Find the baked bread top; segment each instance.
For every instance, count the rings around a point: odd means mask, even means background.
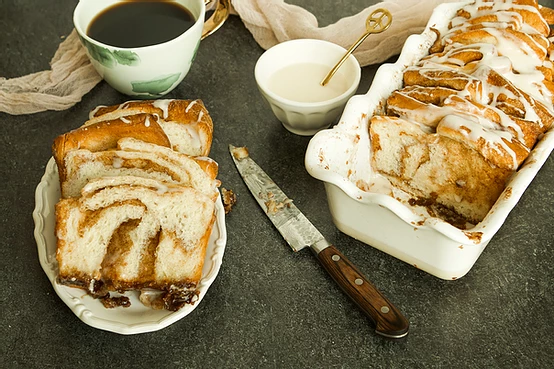
[[[157,121],[166,133],[174,150],[194,156],[208,156],[210,152],[213,133],[213,123],[209,113],[201,100],[183,100],[162,99],[158,100],[151,100],[129,101],[118,105],[106,106],[99,106],[91,112],[85,126],[108,120],[131,116],[142,113],[154,115],[158,117]]]
[[[406,68],[403,74],[403,86],[391,94],[385,104],[385,115],[370,119],[371,163],[374,170],[388,178],[391,183],[412,195],[414,204],[425,204],[432,214],[441,217],[462,228],[482,221],[505,187],[510,177],[518,170],[542,135],[554,124],[553,46],[549,38],[549,24],[543,13],[553,22],[552,11],[539,6],[535,0],[491,1],[479,0],[461,7],[444,32],[433,30],[437,36],[426,57]]]

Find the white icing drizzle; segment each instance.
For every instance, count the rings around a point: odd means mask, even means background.
[[[175,101],[172,99],[158,99],[160,100],[156,100],[153,102],[153,106],[162,110],[162,116],[163,120],[168,118],[169,110],[169,106],[172,101]]]
[[[521,73],[532,73],[536,68],[542,64],[542,60],[538,58],[536,53],[529,44],[520,40],[508,33],[502,32],[493,28],[487,28],[486,31],[495,37],[497,41],[496,46],[498,50],[498,54],[507,56],[511,60],[513,68]],[[546,56],[546,49],[532,38],[528,36],[526,36],[528,40],[534,44],[544,52]]]
[[[439,71],[451,71],[457,74],[448,80],[457,82],[466,81],[466,88],[445,99],[438,107],[422,103],[423,108],[410,109],[395,105],[390,108],[394,113],[411,121],[421,122],[432,128],[437,127],[437,133],[469,141],[483,153],[495,154],[510,160],[513,168],[517,169],[518,157],[508,143],[516,139],[525,146],[526,140],[522,125],[500,108],[509,107],[531,124],[543,125],[535,106],[538,101],[553,113],[552,94],[545,84],[545,78],[539,67],[552,68],[554,57],[546,47],[553,39],[546,40],[543,31],[550,29],[535,6],[514,4],[511,0],[491,2],[478,1],[461,8],[469,15],[469,19],[463,16],[456,16],[451,21],[449,30],[442,35],[443,51],[423,58],[417,66],[406,68],[417,70],[421,76],[429,80],[444,80]],[[464,44],[463,32],[478,31],[472,35],[489,34],[484,42]],[[496,86],[486,82],[491,78],[496,81],[491,69],[495,71],[508,81],[505,85]],[[525,23],[526,16],[542,21],[536,29]],[[475,96],[471,96],[468,89],[471,85],[479,87],[480,83],[482,90]],[[486,22],[470,22],[475,19],[486,16]],[[482,109],[468,100],[472,100],[486,107]],[[520,91],[530,96],[526,98]]]
[[[547,56],[553,61],[553,56],[549,54],[543,45],[530,35],[534,35],[538,38],[542,37],[538,31],[524,22],[522,15],[516,11],[519,10],[534,13],[537,19],[543,22],[543,26],[548,30],[548,26],[535,6],[514,4],[510,1],[489,3],[491,2],[476,1],[475,3],[467,5],[461,8],[470,14],[470,20],[492,13],[497,18],[497,23],[491,22],[481,23],[481,29],[496,39],[496,45],[481,43],[464,46],[451,42],[449,38],[464,31],[473,26],[465,17],[457,16],[451,22],[452,28],[443,36],[446,44],[444,57],[436,56],[429,58],[429,62],[440,63],[447,62],[456,65],[461,65],[462,61],[453,59],[452,55],[459,51],[473,49],[483,54],[482,60],[478,64],[489,66],[500,73],[517,87],[553,109],[551,92],[544,85],[544,75],[536,68],[543,65],[542,57]],[[507,27],[520,32],[520,36],[526,39],[526,43],[505,30]],[[542,55],[538,55],[533,47],[539,50]]]
[[[197,103],[197,100],[194,100],[190,102],[187,106],[185,110],[185,113],[188,113],[191,108]]]
[[[131,123],[132,122],[128,119],[122,116],[122,117],[119,118],[121,121],[127,124]]]
[[[204,114],[205,113],[201,110],[198,115],[196,123],[197,121],[197,123],[200,122],[202,119]]]
[[[510,0],[508,0],[501,2],[497,1],[492,3],[478,0],[473,3],[465,6],[462,9],[470,14],[470,19],[472,19],[490,14],[497,15],[498,22],[508,22],[515,19],[521,25],[520,28],[523,32],[533,34],[539,32],[532,27],[524,23],[521,14],[517,12],[519,10],[534,13],[541,22],[542,22],[545,29],[549,28],[548,24],[545,22],[537,8],[531,5],[515,4]],[[456,17],[452,20],[452,24],[459,24],[468,20],[462,17]]]
[[[504,86],[490,86],[489,84],[488,89],[489,93],[493,95],[492,100],[490,103],[491,106],[496,107],[500,103],[498,100],[500,95],[504,95],[508,98],[513,100],[517,100],[522,103],[524,107],[524,111],[519,112],[524,115],[524,119],[530,121],[536,122],[540,125],[541,120],[531,103],[524,98],[520,95],[516,95]]]
[[[146,116],[144,123],[144,124],[146,127],[150,127],[150,117],[148,116]]]
[[[185,125],[184,126],[188,133],[191,138],[191,141],[198,144],[202,141],[200,137],[196,123],[194,123]]]
[[[89,119],[91,119],[95,117],[97,112],[101,109],[107,107],[104,105],[100,105],[98,106],[89,113]]]
[[[544,81],[544,76],[540,72],[524,74],[509,72],[504,75],[504,76],[520,89],[526,92],[530,95],[535,99],[541,102],[547,106],[552,106],[552,99],[553,97],[551,91],[545,86]],[[532,112],[527,111],[527,114],[532,113]]]
[[[118,156],[114,156],[112,159],[112,164],[113,168],[119,169],[121,168],[123,164],[123,160],[122,158]]]
[[[518,165],[517,156],[504,140],[511,141],[513,137],[508,132],[496,130],[492,127],[485,127],[482,120],[475,121],[471,119],[477,116],[464,116],[457,114],[453,114],[447,116],[441,121],[439,125],[453,130],[459,132],[466,137],[466,139],[472,142],[477,146],[480,141],[484,144],[486,151],[493,151],[498,155],[504,157],[507,155],[512,159],[512,168],[516,169]]]
[[[129,103],[132,101],[128,101],[126,102],[125,102],[119,105],[115,110],[121,110],[125,109],[129,107]]]

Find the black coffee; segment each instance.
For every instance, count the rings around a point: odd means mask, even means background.
[[[108,45],[125,48],[141,47],[163,43],[178,37],[193,25],[196,21],[188,9],[174,2],[158,1],[127,1],[110,7],[98,14],[92,21],[87,31],[87,35],[95,40]]]

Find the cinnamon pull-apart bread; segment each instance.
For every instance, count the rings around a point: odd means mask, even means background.
[[[442,218],[461,228],[465,228],[483,220],[506,186],[508,180],[519,168],[542,135],[553,126],[554,118],[553,49],[549,23],[554,19],[552,10],[539,6],[535,0],[507,0],[503,1],[476,1],[463,6],[451,21],[446,31],[432,30],[438,35],[427,56],[404,71],[402,88],[392,93],[386,102],[385,114],[370,118],[371,164],[375,171],[385,176],[394,185],[411,194],[413,204],[426,206],[431,214]]]
[[[204,145],[203,152],[209,152],[212,132],[201,128],[194,133],[196,142],[188,141],[180,146],[179,136],[168,137],[160,122],[174,116],[166,112],[176,108],[191,106],[191,102],[171,100],[159,103],[152,101],[131,103],[135,112],[109,116],[108,111],[104,117],[58,137],[54,142],[53,150],[59,173],[62,198],[56,205],[57,258],[59,269],[58,281],[62,284],[83,289],[103,302],[106,307],[127,306],[129,299],[119,294],[129,291],[138,291],[141,303],[154,308],[174,310],[196,301],[208,242],[215,219],[215,204],[219,194],[218,167],[216,162],[205,156],[194,156],[194,149]],[[144,112],[154,107],[160,106],[170,110]],[[211,126],[211,119],[200,102],[195,102],[200,106]],[[174,148],[194,148],[189,155]],[[186,130],[194,132],[192,125]]]

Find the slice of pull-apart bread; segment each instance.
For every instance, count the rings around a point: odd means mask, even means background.
[[[59,266],[59,283],[83,289],[106,302],[110,301],[109,291],[139,290],[144,293],[140,301],[156,308],[176,310],[185,304],[194,302],[198,293],[196,288],[201,278],[206,249],[215,217],[214,198],[193,187],[133,176],[95,178],[84,187],[79,198],[62,199],[56,206],[56,234],[58,239],[57,258]]]
[[[169,138],[174,150],[194,156],[208,156],[211,148],[213,129],[213,123],[209,113],[201,100],[181,100],[162,99],[156,100],[131,101],[111,106],[99,106],[90,113],[89,118],[85,125],[94,124],[105,120],[124,119],[137,114],[150,114],[158,117],[157,121]]]
[[[55,139],[52,148],[54,158],[58,167],[61,183],[65,180],[65,170],[64,159],[69,152],[80,149],[88,150],[92,152],[102,151],[116,148],[118,141],[122,138],[130,137],[154,144],[167,147],[171,145],[167,136],[158,123],[156,118],[147,114],[139,114],[134,116],[122,119],[117,118],[96,123],[85,127],[81,127],[59,136]]]
[[[80,197],[81,190],[91,179],[108,176],[125,176],[129,175],[155,179],[162,181],[190,186],[203,193],[215,199],[218,195],[216,178],[218,171],[218,166],[215,161],[207,157],[192,157],[162,146],[145,142],[132,138],[122,138],[117,143],[116,149],[95,152],[87,149],[79,149],[68,152],[63,160],[63,164],[65,174],[61,180],[62,197]]]

